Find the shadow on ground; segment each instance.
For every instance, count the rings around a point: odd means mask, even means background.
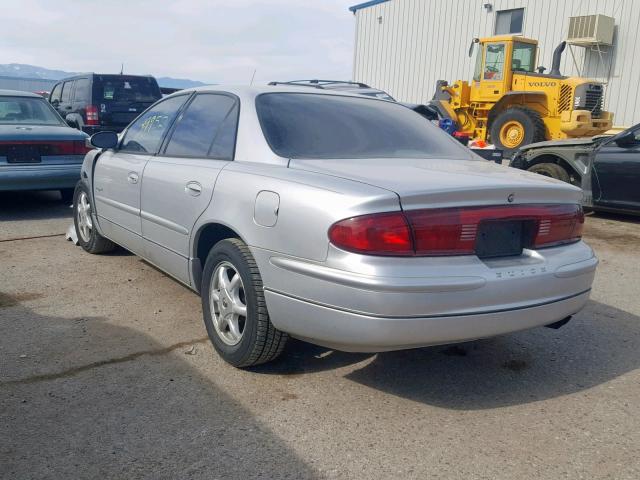
[[[375,389],[419,402],[449,409],[471,410],[495,408],[543,400],[583,391],[609,381],[640,367],[640,318],[627,312],[596,302],[590,302],[587,308],[560,330],[542,328],[495,338],[455,345],[379,354],[363,368],[348,374],[347,378]]]
[[[0,221],[31,220],[54,219],[72,217],[72,210],[69,205],[62,201],[58,191],[22,191],[18,192],[0,192]]]
[[[13,324],[14,338],[4,338],[0,358],[0,478],[208,478],[315,478],[315,472],[276,436],[233,399],[196,371],[186,359],[183,345],[161,346],[140,332],[111,324],[101,318],[65,318],[39,315],[21,305],[18,299],[0,310],[3,325]],[[28,356],[20,357],[20,352],[28,352]],[[16,341],[21,334],[23,343]]]

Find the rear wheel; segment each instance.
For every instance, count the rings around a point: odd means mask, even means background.
[[[539,174],[545,176],[557,179],[568,183],[572,183],[569,175],[566,170],[562,167],[554,163],[539,163],[528,168],[528,171]]]
[[[526,107],[514,106],[506,109],[502,112],[492,121],[490,129],[490,135],[492,143],[503,150],[506,156],[510,156],[519,148],[525,145],[545,140],[545,126],[538,112]]]
[[[205,326],[215,349],[224,360],[236,367],[246,367],[268,362],[280,355],[288,339],[288,335],[276,329],[270,321],[265,301],[262,280],[256,263],[248,247],[240,239],[227,239],[219,242],[211,249],[204,267],[201,294]]]
[[[74,223],[79,244],[86,251],[94,254],[107,252],[113,250],[116,246],[114,243],[100,235],[93,225],[92,209],[91,198],[88,189],[84,183],[79,182],[75,189],[73,205]]]

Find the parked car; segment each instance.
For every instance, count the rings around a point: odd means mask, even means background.
[[[181,91],[161,100],[135,120],[120,136],[106,131],[94,135],[91,140],[96,149],[85,157],[82,178],[75,191],[74,218],[80,245],[90,253],[106,252],[119,243],[201,294],[205,325],[214,347],[226,361],[241,368],[277,358],[289,336],[344,351],[383,351],[470,340],[545,325],[559,326],[587,302],[597,262],[593,252],[581,239],[583,220],[580,190],[562,182],[483,161],[418,114],[395,103],[347,93],[291,86],[233,87],[214,86]]]
[[[85,144],[88,135],[68,126],[43,97],[37,94],[19,91],[0,90],[0,191],[37,190],[60,190],[63,200],[72,201],[74,188],[80,177],[80,169],[85,154],[89,149]]]
[[[163,97],[155,78],[148,76],[120,75],[88,73],[62,80],[54,86],[49,97],[50,103],[70,125],[91,134],[100,131],[106,130],[119,132],[142,112],[156,101]]]
[[[268,83],[271,85],[303,86],[321,89],[352,93],[376,98],[384,100],[396,102],[409,108],[420,114],[429,120],[436,121],[440,118],[437,110],[430,105],[398,102],[390,95],[384,91],[370,86],[361,82],[346,81],[340,80],[325,80],[313,79],[311,80],[300,80],[280,82],[276,81]]]
[[[584,192],[584,206],[597,210],[633,213],[640,213],[640,147],[640,123],[614,136],[599,136],[591,138],[551,141],[532,144],[522,148],[514,157],[510,163],[512,167],[523,169],[567,182],[582,188]]]

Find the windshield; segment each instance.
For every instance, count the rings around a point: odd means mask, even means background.
[[[515,42],[513,47],[512,64],[512,71],[519,72],[526,72],[530,73],[534,72],[534,66],[536,50],[536,45],[525,43]]]
[[[101,103],[116,102],[154,102],[162,97],[162,95],[156,81],[149,77],[144,77],[122,76],[117,75],[111,76],[101,75],[94,80],[94,91],[97,96],[97,100]]]
[[[342,158],[416,158],[439,157],[469,159],[470,155],[465,148],[422,116],[401,105],[385,101],[355,97],[297,93],[270,93],[257,96],[256,107],[262,129],[268,143],[277,155],[287,158],[323,159]]]
[[[25,124],[48,125],[65,125],[61,118],[49,104],[43,98],[2,96],[0,99],[0,124]]]

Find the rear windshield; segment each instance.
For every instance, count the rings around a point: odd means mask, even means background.
[[[162,97],[160,90],[155,79],[147,77],[121,76],[116,75],[112,76],[101,75],[94,78],[94,93],[97,97],[96,99],[99,103],[118,102],[154,102]]]
[[[24,124],[47,125],[65,125],[61,118],[49,104],[46,100],[42,98],[1,96],[0,99],[0,124]]]
[[[267,93],[257,97],[256,108],[266,140],[277,155],[287,158],[325,159],[342,158],[416,158],[439,157],[469,159],[470,155],[464,147],[420,115],[401,105],[386,101],[354,97],[298,93]]]

